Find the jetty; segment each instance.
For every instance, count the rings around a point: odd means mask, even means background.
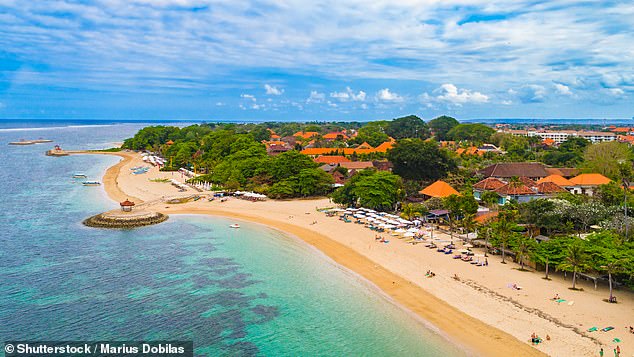
[[[59,145],[55,145],[55,146],[53,149],[46,151],[46,155],[49,156],[65,156],[69,155],[69,153],[63,150]]]
[[[88,218],[83,221],[83,224],[90,227],[101,228],[125,228],[129,229],[139,227],[157,224],[166,221],[170,216],[158,212],[140,211],[124,211],[114,210],[95,215]]]
[[[36,144],[43,143],[53,142],[53,140],[45,139],[39,138],[41,139],[30,140],[20,139],[19,141],[9,142],[9,145],[32,145]]]

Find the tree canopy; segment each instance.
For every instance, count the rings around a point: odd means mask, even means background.
[[[460,141],[468,141],[476,143],[483,143],[488,141],[491,135],[495,133],[495,129],[483,124],[475,123],[473,124],[460,124],[452,128],[447,134],[447,138],[451,140]]]
[[[405,193],[401,178],[398,176],[386,171],[378,171],[366,169],[353,176],[346,184],[335,191],[332,196],[333,202],[348,205],[356,205],[357,203],[364,207],[384,211],[389,211],[394,210],[395,204],[403,199]]]
[[[389,122],[385,130],[385,133],[395,139],[414,138],[427,139],[430,135],[430,131],[428,125],[420,118],[414,115],[407,116],[395,119]]]
[[[393,172],[406,179],[415,180],[433,180],[442,178],[446,176],[448,172],[454,171],[457,167],[455,160],[449,154],[446,150],[439,148],[437,143],[433,141],[425,141],[418,139],[401,139],[396,145],[388,154],[388,158],[394,165]]]
[[[460,124],[455,118],[443,115],[443,116],[438,117],[429,121],[428,125],[432,129],[434,133],[434,137],[439,141],[443,141],[448,140],[448,132],[456,126]]]

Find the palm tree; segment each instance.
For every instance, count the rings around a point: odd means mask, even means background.
[[[524,267],[526,262],[532,255],[532,253],[535,249],[535,241],[531,237],[527,237],[523,235],[518,235],[517,240],[517,244],[514,249],[518,262],[520,265],[520,270],[525,271]]]
[[[612,275],[619,272],[623,271],[623,265],[627,261],[626,257],[622,256],[617,249],[603,248],[600,254],[600,258],[603,264],[600,267],[601,270],[608,273],[610,294],[609,299],[610,303],[613,299],[613,284]]]
[[[560,269],[567,271],[572,271],[573,273],[572,289],[576,291],[576,280],[577,272],[583,271],[586,266],[587,256],[584,248],[580,242],[574,242],[569,245],[567,251],[567,255],[564,260],[559,266]]]
[[[506,265],[505,258],[505,253],[506,247],[509,241],[511,230],[513,226],[513,222],[509,219],[509,215],[505,213],[506,214],[500,214],[498,222],[495,225],[495,231],[497,238],[498,242],[502,245],[502,263]]]

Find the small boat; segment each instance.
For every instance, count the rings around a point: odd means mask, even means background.
[[[88,176],[84,173],[79,172],[74,174],[73,173],[73,178],[87,178]]]
[[[81,183],[85,186],[98,186],[102,184],[98,181],[85,181]]]
[[[233,228],[240,228],[240,225],[238,224],[232,224],[228,227]]]

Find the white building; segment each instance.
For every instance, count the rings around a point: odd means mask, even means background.
[[[558,131],[542,130],[503,130],[500,132],[509,133],[515,136],[539,137],[543,140],[548,139],[552,139],[555,143],[560,144],[567,140],[570,137],[581,137],[590,141],[593,143],[609,141],[615,141],[618,136],[614,133],[608,132],[586,131],[562,130]]]

